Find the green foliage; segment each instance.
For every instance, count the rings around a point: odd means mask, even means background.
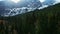
[[[9,23],[9,25],[13,26],[14,27],[11,27],[17,31],[17,34],[60,34],[60,6],[59,8],[60,4],[56,4],[58,5],[51,6],[47,8],[40,10],[35,10],[35,11],[23,14],[14,16],[12,17],[3,17],[5,21],[6,19]]]

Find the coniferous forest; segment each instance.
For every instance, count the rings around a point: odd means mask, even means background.
[[[23,14],[18,15],[11,17],[0,17],[0,34],[60,34],[60,4],[56,4],[56,5],[45,8],[40,10],[36,9],[37,10],[33,11]]]

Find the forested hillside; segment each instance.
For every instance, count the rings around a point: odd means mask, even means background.
[[[23,14],[18,15],[11,17],[0,17],[0,27],[1,25],[0,32],[2,34],[60,34],[60,4],[56,4],[56,5],[45,8],[41,10],[35,9],[37,10],[33,11]]]

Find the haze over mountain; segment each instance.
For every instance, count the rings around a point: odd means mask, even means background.
[[[36,10],[36,9],[40,9],[38,10],[45,8],[49,6],[54,5],[58,3],[59,3],[58,0],[57,1],[53,0],[46,0],[43,2],[42,2],[38,0],[25,0],[27,1],[23,0],[21,2],[17,3],[17,4],[12,2],[8,0],[9,1],[5,0],[2,0],[4,1],[0,1],[0,9],[1,7],[0,11],[0,15],[3,16],[7,17],[11,16],[15,16],[16,15],[25,13]]]

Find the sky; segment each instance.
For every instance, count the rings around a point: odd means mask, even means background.
[[[48,4],[49,6],[49,4],[54,3],[55,4],[56,3],[60,3],[60,0],[38,0],[39,1],[44,4]],[[34,1],[32,0],[0,0],[1,1],[8,1],[12,2],[17,3],[20,1],[25,1],[23,2],[30,1]],[[35,1],[37,1],[35,0],[33,0]]]
[[[48,0],[38,0],[41,1],[41,2],[48,1]],[[54,1],[56,1],[56,2],[60,2],[60,0],[54,0]],[[7,1],[7,0],[0,0],[0,1]],[[53,0],[52,1],[53,1]]]
[[[60,0],[38,0],[39,1],[42,3],[46,4],[55,3],[53,2],[57,3],[60,3]],[[20,1],[25,1],[23,2],[29,1],[33,1],[31,0],[0,0],[1,1],[8,1],[12,2],[17,3]],[[33,0],[35,1],[37,1],[35,0]]]

